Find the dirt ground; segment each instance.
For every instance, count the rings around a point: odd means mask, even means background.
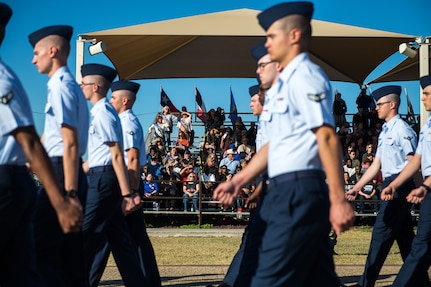
[[[229,266],[227,265],[159,265],[159,270],[161,277],[163,287],[198,287],[205,286],[209,284],[216,286],[221,283],[224,276]],[[147,230],[150,237],[179,236],[200,236],[204,235],[209,236],[242,236],[243,229],[187,229],[156,228]],[[337,265],[336,270],[342,284],[349,286],[356,284],[363,271],[364,265]],[[116,266],[107,266],[99,286],[116,287],[122,287],[124,286]],[[396,275],[401,266],[399,265],[385,265],[382,269],[378,280],[375,286],[378,287],[391,286]]]
[[[215,285],[220,284],[227,270],[228,265],[187,266],[183,265],[176,265],[174,266],[159,266],[159,269],[162,281],[162,286],[167,287],[182,287],[191,286],[196,287],[205,286],[209,284]],[[363,270],[363,266],[353,265],[344,265],[340,266],[336,266],[336,270],[341,282],[347,286],[351,286],[356,283]],[[115,266],[109,266],[106,269],[99,286],[112,287],[120,287],[124,286],[117,269]],[[375,287],[391,286],[394,279],[400,267],[399,265],[384,266]]]

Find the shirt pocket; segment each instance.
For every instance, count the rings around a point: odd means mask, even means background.
[[[396,144],[395,140],[392,138],[387,138],[386,140],[385,138],[384,144],[387,146],[395,146]]]
[[[272,112],[276,114],[282,114],[288,112],[288,102],[286,98],[275,98],[273,102],[272,108]]]

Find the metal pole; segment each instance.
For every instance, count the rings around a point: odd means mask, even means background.
[[[82,80],[81,71],[81,67],[84,63],[84,55],[85,41],[80,38],[76,41],[76,70],[75,77],[78,84],[80,84]]]
[[[424,42],[420,44],[418,58],[419,56],[419,77],[425,76],[430,74],[430,50],[429,52],[430,46],[430,38],[426,37]],[[422,127],[426,122],[429,116],[429,114],[425,109],[424,105],[420,104],[420,126]],[[420,86],[420,97],[422,97],[422,89]]]

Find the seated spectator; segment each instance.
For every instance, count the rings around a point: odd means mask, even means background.
[[[214,129],[210,129],[206,134],[206,141],[210,144],[214,146],[214,150],[217,146],[218,149],[220,145],[220,133],[218,129],[216,128],[212,128]]]
[[[366,151],[363,155],[362,158],[362,162],[364,159],[365,158],[369,157],[368,158],[372,157],[373,158],[375,157],[374,148],[372,144],[370,143],[366,145]]]
[[[201,156],[202,162],[206,162],[208,155],[216,153],[215,152],[215,148],[213,144],[211,144],[207,141],[206,140],[202,148],[201,152]]]
[[[165,141],[165,131],[167,131],[168,127],[164,122],[163,124],[163,117],[159,114],[157,114],[157,115],[153,123],[154,124],[151,124],[148,130],[148,134],[153,136],[150,137],[155,139],[153,140],[160,139],[162,142],[163,145]]]
[[[227,170],[227,166],[225,165],[220,165],[219,170],[218,168],[218,173],[216,174],[216,178],[217,182],[223,182],[227,181],[227,174],[228,176]]]
[[[357,165],[356,167],[355,165],[355,172],[349,179],[349,181],[351,184],[355,184],[359,181],[362,176],[361,170],[361,166]]]
[[[199,196],[200,184],[197,182],[196,177],[194,173],[190,173],[187,177],[187,181],[184,181],[183,188],[183,202],[184,212],[188,211],[188,203],[190,198],[192,199],[193,203],[194,211],[198,211],[199,210],[198,201]]]
[[[349,191],[353,186],[353,184],[351,184],[349,179],[350,179],[349,173],[345,171],[343,174],[344,184],[344,188],[345,192]]]
[[[185,150],[183,157],[180,162],[181,168],[183,168],[189,166],[193,161],[191,157],[191,153],[189,149]]]
[[[351,159],[352,163],[352,164],[354,167],[359,166],[361,166],[361,161],[357,158],[356,154],[357,155],[356,151],[353,150],[349,152],[349,158]]]
[[[159,161],[157,157],[152,157],[151,160],[148,165],[148,170],[150,174],[151,174],[153,179],[161,179],[163,166]]]
[[[173,165],[168,163],[165,168],[166,168],[166,172],[163,175],[162,185],[163,195],[169,197],[176,197],[181,195],[178,192],[178,183],[180,183],[180,179],[179,175],[174,172],[173,169]],[[176,199],[170,198],[171,199],[164,200],[163,205],[164,206],[166,210],[170,210],[171,211],[175,209],[176,205]]]
[[[219,128],[220,126],[219,118],[217,117],[216,112],[214,109],[210,109],[207,114],[206,119],[206,123],[205,125],[206,131],[210,131],[210,130],[215,128]]]
[[[378,199],[379,201],[379,192],[380,192],[377,184],[377,180],[376,177],[373,181],[367,184],[359,191],[358,198],[360,201],[357,207],[359,213],[364,213],[366,202],[365,204],[364,200],[371,200],[375,201],[369,204],[372,206],[372,212],[374,212],[374,214],[377,214],[379,205],[377,201]]]
[[[351,159],[347,159],[345,162],[345,165],[343,167],[344,172],[347,172],[349,174],[349,178],[354,175],[355,171],[355,169],[352,164],[352,160]]]
[[[147,163],[150,163],[152,158],[155,157],[157,158],[159,156],[156,148],[154,145],[150,145],[149,150],[147,156]]]
[[[220,163],[220,167],[224,165],[227,167],[227,173],[231,174],[235,174],[236,172],[236,168],[240,165],[238,159],[237,161],[234,157],[234,153],[233,149],[228,149],[226,152],[226,157],[221,160]]]
[[[175,143],[175,147],[180,154],[183,154],[186,149],[188,149],[189,145],[189,139],[188,141],[187,136],[184,132],[180,131],[178,135],[178,137]]]
[[[194,173],[194,161],[192,161],[187,165],[185,166],[181,169],[179,174],[182,180],[182,181],[186,181],[190,173]]]
[[[372,161],[367,157],[365,157],[362,162],[361,169],[361,173],[364,174],[368,168],[369,168],[372,163]]]
[[[241,139],[241,143],[237,148],[237,152],[240,156],[241,159],[243,159],[247,157],[250,153],[251,151],[251,147],[252,146],[248,145],[248,138],[246,137],[242,137]]]
[[[202,177],[203,189],[202,193],[206,196],[212,196],[212,193],[216,186],[216,173],[217,173],[215,165],[215,156],[216,155],[212,154],[207,157],[207,158],[205,163],[202,169]]]
[[[181,159],[178,153],[176,148],[174,147],[172,147],[169,152],[169,153],[166,154],[162,161],[162,164],[167,165],[168,163],[174,165],[172,166],[176,166],[179,163]]]
[[[160,160],[166,155],[166,148],[163,142],[159,139],[157,140],[156,141],[156,146],[155,146],[157,151],[158,157],[159,161]]]
[[[242,189],[239,195],[242,197],[238,198],[237,199],[237,211],[240,212],[241,212],[244,207],[244,200],[250,197],[255,190],[256,188],[255,182],[253,180],[242,187]]]
[[[223,153],[228,149],[230,148],[231,144],[234,144],[233,131],[230,127],[226,127],[225,132],[222,136],[220,142],[220,148]]]
[[[252,158],[256,153],[256,147],[254,144],[252,147],[251,145],[251,150],[250,152],[245,159],[247,162],[251,160]]]
[[[255,122],[250,122],[250,126],[248,130],[247,131],[248,144],[251,146],[254,146],[255,144],[256,137],[257,133],[257,129],[258,130],[256,125]]]
[[[144,190],[144,195],[146,198],[150,198],[151,196],[155,195],[159,192],[159,188],[157,182],[153,181],[153,178],[151,173],[149,173],[143,182]]]
[[[145,164],[142,168],[141,179],[142,181],[145,180],[147,174],[149,173],[148,168],[148,164]]]

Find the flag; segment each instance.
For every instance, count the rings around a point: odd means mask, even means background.
[[[161,91],[160,104],[162,107],[167,106],[169,107],[171,113],[179,113],[180,111],[174,106],[169,98],[161,86]]]
[[[198,106],[197,109],[197,116],[205,125],[206,123],[206,108],[201,95],[197,88],[195,86],[196,102]]]
[[[237,118],[237,109],[233,95],[232,90],[230,87],[230,113],[228,117],[231,120],[233,127],[235,123]]]
[[[410,124],[414,124],[416,123],[416,119],[414,113],[413,107],[410,100],[406,87],[405,86],[405,91],[407,103],[407,122]]]

